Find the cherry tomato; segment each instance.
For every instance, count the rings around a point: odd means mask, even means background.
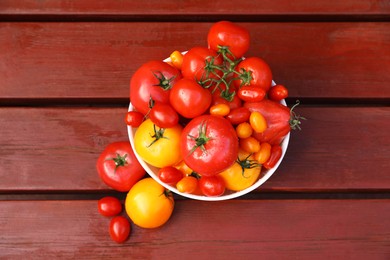
[[[248,51],[250,43],[250,37],[249,33],[246,28],[240,26],[231,22],[227,21],[221,21],[213,24],[208,33],[207,39],[209,48],[210,48],[216,51],[222,51],[221,49],[228,48],[228,52],[229,56],[236,59],[240,58]]]
[[[260,144],[258,140],[251,136],[243,139],[240,139],[239,144],[240,148],[246,152],[251,153],[251,154],[254,153],[258,152],[260,149]]]
[[[109,196],[101,198],[98,202],[98,210],[101,215],[108,217],[112,217],[118,215],[122,210],[122,205],[120,201],[115,197]]]
[[[184,176],[182,172],[178,169],[172,166],[168,166],[159,169],[158,174],[159,179],[165,183],[172,185],[176,185],[177,182],[181,180]]]
[[[211,115],[215,115],[224,116],[228,115],[230,113],[230,109],[229,105],[222,103],[218,104],[217,104],[210,107],[209,111]]]
[[[181,69],[183,77],[188,79],[195,80],[199,82],[205,81],[204,84],[209,86],[213,85],[210,79],[217,79],[223,74],[219,69],[215,69],[215,65],[222,65],[222,58],[218,55],[216,51],[209,49],[205,47],[193,47],[184,55]]]
[[[183,55],[179,51],[175,51],[173,52],[172,52],[170,56],[171,62],[175,68],[181,69],[183,60]]]
[[[219,174],[224,180],[226,185],[226,188],[233,191],[240,191],[250,187],[257,181],[261,171],[261,165],[254,159],[253,155],[240,150],[238,156],[238,160],[230,167],[224,171]]]
[[[264,164],[270,158],[271,152],[271,146],[269,143],[265,142],[260,144],[260,150],[254,154],[254,158],[259,162],[257,163]]]
[[[268,93],[268,98],[274,101],[280,101],[288,97],[288,90],[285,86],[281,85],[277,84],[279,85],[276,85],[271,88],[270,89]]]
[[[181,79],[181,74],[179,70],[162,61],[149,61],[141,66],[133,75],[130,82],[130,100],[135,109],[145,115],[150,111],[149,104],[151,98],[154,102],[169,103],[169,96],[170,90],[175,82]]]
[[[249,120],[251,126],[255,133],[260,133],[264,132],[267,128],[267,122],[265,118],[260,112],[254,111],[252,112],[251,112]]]
[[[125,120],[126,124],[133,127],[137,127],[142,123],[144,119],[144,115],[142,113],[135,111],[130,111],[126,113]]]
[[[270,169],[274,167],[281,157],[282,153],[282,149],[280,145],[273,145],[271,149],[271,154],[267,162],[266,161],[263,165],[266,169]]]
[[[206,112],[209,108],[212,100],[212,96],[210,92],[206,89],[199,85],[195,80],[191,79],[183,78],[176,83],[173,87],[170,94],[170,102],[173,107],[178,113],[184,117],[189,118],[193,118],[197,116],[201,115]]]
[[[180,150],[180,141],[182,129],[181,125],[179,124],[171,128],[160,128],[154,124],[149,118],[142,123],[136,131],[134,137],[134,147],[137,152],[142,159],[151,165],[160,168],[167,166],[171,166],[176,164],[182,160]]]
[[[212,104],[214,105],[223,103],[229,105],[231,111],[232,110],[241,107],[242,103],[241,99],[236,94],[236,89],[233,85],[227,90],[225,85],[224,84],[220,84],[217,89],[216,88],[212,94],[213,99]],[[210,91],[213,91],[212,87]]]
[[[198,182],[201,192],[205,195],[211,197],[217,196],[221,196],[225,191],[225,184],[223,178],[218,175],[214,175],[216,176],[209,176],[211,177],[204,176],[199,179],[199,184]]]
[[[239,89],[238,93],[238,97],[242,100],[248,102],[257,102],[262,100],[265,96],[266,92],[262,88],[249,86],[243,86]]]
[[[198,180],[196,177],[192,176],[186,176],[180,180],[176,185],[177,190],[182,193],[185,193],[194,194],[198,187]]]
[[[238,148],[238,139],[235,130],[228,120],[220,116],[204,115],[193,119],[184,127],[181,137],[180,144],[180,148],[183,159],[188,166],[196,172],[203,176],[210,176],[215,175],[232,165],[237,158]]]
[[[230,122],[231,124],[236,125],[248,121],[251,113],[246,107],[240,107],[230,111],[230,112],[226,117]]]
[[[129,191],[132,186],[145,175],[145,171],[136,158],[129,142],[127,141],[120,142],[115,142],[108,145],[100,155],[97,161],[96,165],[98,173],[100,177],[105,184],[118,191],[124,192]]]
[[[153,107],[151,109],[149,114],[149,118],[153,121],[152,122],[161,128],[169,128],[173,127],[178,124],[179,120],[179,116],[176,111],[170,104],[164,103],[155,103]]]
[[[115,216],[117,217],[112,218],[110,222],[109,228],[109,232],[112,240],[118,243],[122,243],[126,241],[129,236],[131,228],[130,225],[129,221],[125,217],[121,216]]]
[[[152,178],[148,177],[143,179],[136,183],[128,193],[125,202],[125,208],[128,215],[133,222],[138,226],[144,228],[156,228],[162,226],[169,220],[174,208],[174,199],[171,192],[168,191],[161,185]]]
[[[272,73],[270,68],[268,64],[263,60],[257,57],[250,57],[240,62],[236,67],[236,71],[241,74],[239,80],[235,80],[234,83],[237,87],[248,86],[256,87],[261,88],[266,92],[270,89],[272,81]]]
[[[253,130],[249,123],[248,122],[245,122],[238,124],[236,128],[236,132],[238,137],[241,138],[247,138],[251,136],[253,132]]]

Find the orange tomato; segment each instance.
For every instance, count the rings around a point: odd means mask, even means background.
[[[197,190],[198,186],[198,179],[193,176],[189,175],[191,176],[186,176],[179,181],[176,185],[177,190],[180,192],[184,193],[188,193],[192,194],[193,193]]]
[[[254,158],[259,162],[257,163],[263,164],[268,161],[269,157],[270,159],[271,151],[271,146],[269,143],[265,142],[264,142],[260,144],[260,148],[259,151],[254,154]]]
[[[183,61],[183,56],[180,52],[176,50],[177,51],[172,52],[170,56],[171,62],[172,65],[178,69],[181,69]]]
[[[253,130],[251,126],[248,122],[244,122],[237,125],[236,130],[237,136],[240,138],[247,138],[251,136],[253,132]]]
[[[260,133],[264,132],[267,128],[267,122],[265,118],[260,112],[254,111],[250,113],[250,116],[249,121],[252,128],[256,133]]]
[[[251,136],[250,137],[242,139],[239,140],[239,145],[241,149],[249,153],[255,153],[259,151],[260,149],[260,144],[258,140]]]
[[[215,115],[224,116],[228,115],[230,112],[230,106],[226,104],[222,103],[218,103],[220,104],[216,104],[210,107],[209,111],[211,115]]]

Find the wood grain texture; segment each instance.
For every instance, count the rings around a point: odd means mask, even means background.
[[[314,1],[297,0],[293,2],[286,0],[279,0],[273,1],[269,0],[261,1],[256,1],[244,0],[239,3],[219,0],[213,1],[202,0],[178,1],[170,0],[161,2],[156,0],[148,1],[121,1],[99,0],[74,1],[58,0],[50,1],[28,0],[17,1],[7,0],[0,1],[0,14],[53,14],[57,15],[62,14],[71,14],[73,15],[88,14],[141,15],[172,15],[176,14],[197,15],[209,14],[207,15],[252,14],[260,15],[263,14],[368,14],[390,14],[390,6],[388,2],[383,0],[366,0],[328,1],[324,0]]]
[[[174,50],[183,51],[197,45],[206,45],[206,36],[211,23],[0,23],[0,102],[11,101],[17,99],[89,99],[127,99],[129,94],[128,84],[131,76],[140,65],[152,59],[164,59]],[[390,23],[243,23],[251,32],[252,44],[247,56],[259,56],[266,60],[272,68],[275,81],[288,87],[291,97],[308,98],[390,98],[390,88],[386,87],[390,81],[390,56],[385,54],[390,52]]]
[[[22,257],[35,258],[66,258],[89,259],[103,258],[108,259],[181,259],[257,259],[261,258],[268,259],[385,259],[390,255],[390,228],[388,219],[390,218],[390,200],[251,200],[247,201],[239,200],[223,202],[203,202],[186,200],[176,202],[174,213],[169,221],[161,228],[149,230],[139,228],[133,225],[130,239],[121,246],[110,240],[108,233],[109,219],[98,215],[96,201],[6,201],[0,203],[0,256],[6,259]]]
[[[126,127],[123,120],[127,108],[49,108],[0,108],[0,133],[0,191],[5,193],[16,191],[88,191],[105,190],[106,187],[99,179],[94,165],[99,154],[108,143],[121,140],[128,140]],[[390,167],[389,153],[390,139],[390,107],[301,107],[296,111],[308,119],[302,123],[302,131],[296,131],[292,133],[286,157],[277,171],[258,191],[305,191],[309,192],[320,191],[390,191],[390,178],[388,171]]]

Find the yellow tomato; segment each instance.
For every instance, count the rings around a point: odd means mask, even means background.
[[[244,122],[237,125],[236,129],[237,135],[239,138],[247,138],[251,136],[253,132],[253,130],[251,126],[248,122]]]
[[[134,147],[137,153],[141,156],[143,160],[152,165],[156,167],[161,168],[168,166],[172,166],[176,164],[181,161],[180,144],[180,136],[183,128],[179,125],[171,128],[160,128],[153,123],[149,118],[142,123],[136,131],[134,138]]]
[[[143,228],[155,228],[163,225],[169,220],[174,208],[174,200],[172,194],[169,192],[162,186],[153,179],[149,177],[150,178],[145,178],[136,183],[130,190],[127,195],[125,202],[125,206],[126,212],[132,221],[137,225]]]
[[[253,155],[252,155],[241,150],[239,152],[238,159],[231,167],[224,171],[219,174],[224,179],[227,189],[234,191],[240,191],[245,189],[253,185],[257,180],[260,174],[261,170],[261,165],[254,159]]]
[[[250,114],[250,116],[249,121],[252,128],[256,133],[260,133],[264,132],[267,128],[267,122],[265,118],[260,112],[254,111]]]

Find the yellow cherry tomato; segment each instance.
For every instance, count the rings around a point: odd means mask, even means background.
[[[180,192],[184,193],[188,193],[193,194],[197,190],[198,184],[198,179],[192,176],[186,176],[180,180],[176,185],[177,190]]]
[[[147,119],[142,123],[136,131],[134,137],[134,147],[136,151],[141,157],[145,161],[151,165],[156,167],[161,168],[168,166],[172,166],[176,164],[182,160],[180,150],[180,139],[182,128],[179,124],[171,128],[160,128],[156,125],[149,119]]]
[[[260,148],[259,151],[254,154],[254,158],[259,162],[257,163],[263,164],[268,161],[269,157],[270,159],[271,151],[271,146],[269,143],[265,142],[260,144]]]
[[[255,153],[259,151],[260,149],[260,144],[258,140],[251,136],[250,137],[242,139],[239,140],[239,144],[240,148],[244,150],[246,152],[251,153]]]
[[[181,52],[180,54],[180,52],[176,50],[177,51],[172,52],[170,56],[171,62],[172,65],[178,69],[181,69],[183,61],[183,56]]]
[[[182,172],[182,173],[186,175],[190,175],[193,171],[184,161],[184,160],[180,162],[174,166],[176,168]]]
[[[130,190],[127,195],[125,201],[125,206],[126,212],[132,221],[137,225],[143,228],[155,228],[163,225],[169,220],[174,208],[174,199],[171,193],[153,179],[149,177],[150,178],[145,178],[136,183]]]
[[[258,180],[261,170],[261,166],[254,158],[252,154],[240,150],[238,155],[238,159],[231,167],[224,171],[219,174],[224,180],[226,185],[226,188],[233,191],[240,191],[245,189],[251,186]]]
[[[263,115],[259,112],[255,111],[252,111],[250,115],[249,121],[252,128],[256,133],[260,133],[264,132],[267,128],[267,122]]]
[[[251,126],[248,122],[244,122],[237,125],[236,130],[237,136],[240,138],[247,138],[251,136],[253,132],[253,130]]]
[[[214,105],[210,107],[209,111],[211,115],[215,115],[224,116],[228,115],[230,113],[230,109],[229,105],[223,103],[219,103],[219,104]]]

